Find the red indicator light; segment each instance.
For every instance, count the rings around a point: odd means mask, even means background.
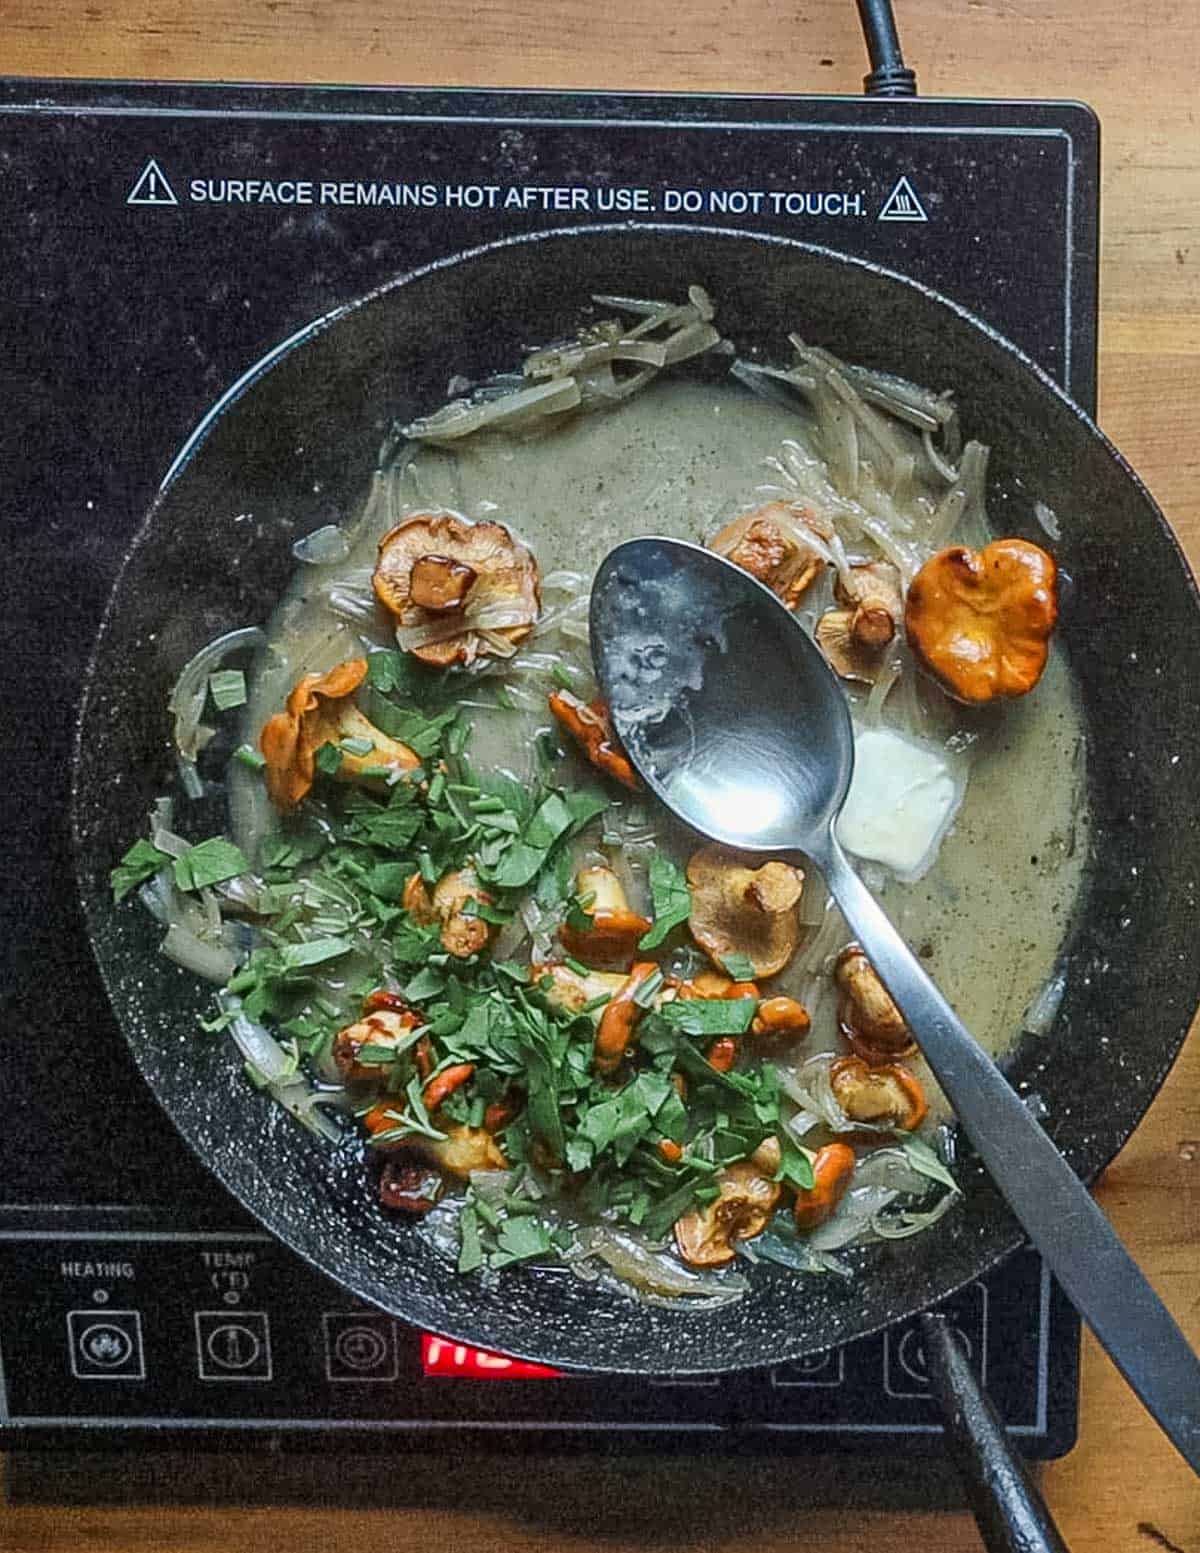
[[[480,1379],[527,1379],[560,1377],[563,1372],[551,1367],[515,1359],[427,1334],[422,1334],[421,1343],[422,1370],[425,1376],[441,1377],[452,1376]]]

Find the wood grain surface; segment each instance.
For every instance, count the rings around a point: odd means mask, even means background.
[[[287,1549],[299,1553],[337,1547],[532,1550],[590,1553],[692,1548],[733,1553],[902,1549],[962,1553],[981,1546],[969,1515],[950,1508],[936,1479],[886,1459],[809,1469],[804,1463],[691,1465],[517,1458],[479,1463],[450,1454],[421,1464],[388,1457],[378,1469],[322,1474],[294,1461],[285,1474],[217,1462],[190,1482],[191,1507],[159,1502],[181,1463],[73,1466],[54,1503],[0,1505],[0,1548],[16,1553]],[[701,0],[662,11],[633,0],[197,0],[6,0],[0,8],[0,69],[4,74],[774,92],[858,92],[866,63],[851,0]],[[1101,420],[1164,506],[1194,564],[1200,560],[1200,153],[1194,91],[1200,56],[1200,13],[1192,0],[897,0],[905,48],[926,95],[1084,98],[1098,110],[1103,126]],[[1074,1553],[1200,1553],[1200,1490],[1091,1340],[1085,1340],[1079,1446],[1043,1474],[1045,1494]],[[1194,1037],[1146,1121],[1102,1182],[1099,1199],[1193,1341],[1200,1345],[1200,1040]],[[132,1472],[124,1506],[101,1503]]]

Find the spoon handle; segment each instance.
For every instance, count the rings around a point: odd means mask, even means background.
[[[1194,1471],[1200,1474],[1200,1363],[1171,1316],[1083,1184],[996,1065],[971,1036],[830,836],[824,856],[814,856],[847,923],[900,1009],[974,1147],[1015,1214],[1075,1306],[1140,1399]]]

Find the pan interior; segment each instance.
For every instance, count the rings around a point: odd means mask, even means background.
[[[855,1281],[805,1279],[759,1266],[746,1299],[719,1312],[682,1316],[595,1291],[564,1274],[524,1273],[488,1291],[437,1263],[411,1233],[384,1220],[361,1187],[361,1167],[349,1148],[334,1159],[278,1111],[247,1103],[229,1051],[194,1034],[205,991],[156,954],[154,927],[137,912],[110,910],[104,876],[166,781],[165,693],[189,653],[223,629],[263,620],[289,579],[292,540],[329,520],[328,492],[354,505],[388,423],[439,403],[450,370],[480,375],[513,361],[524,343],[569,333],[581,298],[594,290],[670,296],[697,280],[721,301],[721,326],[733,339],[772,351],[792,328],[846,357],[956,391],[965,425],[993,443],[992,521],[1027,515],[1034,492],[1063,518],[1062,563],[1072,582],[1064,639],[1084,707],[1095,859],[1065,948],[1068,990],[1052,1036],[1019,1048],[1013,1071],[1045,1097],[1054,1138],[1084,1174],[1102,1167],[1136,1122],[1179,1046],[1196,999],[1184,938],[1186,896],[1200,859],[1193,805],[1196,692],[1173,668],[1200,644],[1193,585],[1160,516],[1091,426],[1002,342],[922,290],[871,268],[795,244],[723,233],[623,229],[562,234],[500,245],[398,282],[300,343],[220,413],[148,517],[121,576],[97,650],[81,724],[75,798],[80,880],[95,944],[119,1020],[148,1079],[189,1143],[266,1226],[353,1292],[423,1326],[487,1346],[567,1365],[655,1372],[710,1370],[774,1362],[857,1336],[948,1293],[1017,1244],[1018,1232],[989,1182],[967,1162],[965,1205],[917,1241],[869,1248]]]

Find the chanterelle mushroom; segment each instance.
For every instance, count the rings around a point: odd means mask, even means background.
[[[364,778],[364,771],[385,767],[401,772],[419,767],[419,757],[407,746],[386,736],[360,712],[351,699],[368,671],[365,658],[347,660],[322,674],[307,674],[300,679],[287,698],[286,710],[271,717],[260,732],[260,747],[267,763],[264,772],[268,793],[276,807],[285,812],[295,807],[310,791],[314,779],[316,751],[323,745],[351,739],[371,742],[367,754],[355,755],[344,750],[336,779],[344,781],[375,780]]]
[[[807,507],[782,501],[775,501],[738,517],[722,528],[708,543],[708,547],[740,566],[772,589],[790,608],[794,608],[803,594],[821,573],[825,565],[823,557],[805,541],[808,534],[820,541],[826,541],[833,535],[830,525]]]
[[[761,1174],[754,1161],[744,1160],[727,1166],[715,1179],[721,1195],[711,1203],[681,1216],[673,1228],[680,1256],[691,1265],[701,1267],[728,1264],[735,1256],[733,1241],[751,1239],[765,1229],[781,1193],[780,1185]]]
[[[842,950],[834,965],[834,980],[839,992],[838,1014],[842,1032],[858,1055],[870,1063],[885,1064],[914,1050],[915,1043],[903,1017],[860,946],[853,942]]]
[[[919,662],[953,698],[972,704],[1022,696],[1032,690],[1044,671],[1057,614],[1055,560],[1038,546],[1015,537],[994,541],[978,553],[959,545],[943,550],[924,564],[911,582],[906,603],[905,623],[908,641]]]
[[[852,567],[848,580],[838,575],[834,592],[840,608],[826,612],[816,623],[816,640],[835,671],[844,678],[873,684],[882,666],[883,651],[894,638],[903,616],[904,606],[898,570],[888,562],[879,561]]]
[[[612,728],[608,706],[600,698],[586,704],[573,693],[558,689],[549,696],[549,706],[552,713],[579,744],[591,764],[632,790],[639,789],[640,783]]]
[[[540,603],[538,566],[532,554],[503,525],[493,522],[471,522],[446,512],[412,516],[388,532],[380,542],[373,580],[374,593],[397,620],[396,635],[399,647],[432,664],[470,663],[480,656],[507,656],[527,637],[537,619]]]
[[[447,952],[459,958],[466,958],[481,951],[488,942],[494,927],[481,917],[465,914],[463,909],[471,900],[490,905],[493,899],[481,885],[474,870],[469,866],[448,872],[438,880],[431,895],[420,873],[412,874],[406,882],[400,902],[418,924],[429,925],[436,922],[441,924],[440,940]]]
[[[802,932],[797,909],[805,876],[799,869],[775,860],[756,868],[748,864],[744,855],[715,844],[700,849],[688,860],[687,877],[692,894],[692,909],[688,924],[695,940],[719,968],[724,968],[725,957],[732,953],[744,953],[752,963],[755,977],[768,977],[780,971],[794,955]]]
[[[332,1045],[332,1057],[342,1077],[348,1080],[379,1079],[385,1070],[378,1065],[360,1063],[359,1054],[365,1048],[394,1049],[414,1029],[422,1023],[420,1016],[411,1010],[377,1008],[363,1012],[363,1017],[338,1031]]]
[[[625,984],[628,978],[626,973],[588,970],[586,975],[581,975],[564,964],[551,962],[534,965],[531,969],[533,982],[538,986],[546,977],[551,982],[545,994],[550,1002],[572,1014],[581,1013],[584,1008],[602,998],[612,998]],[[593,1011],[594,1020],[599,1020],[601,1010],[598,1006]]]
[[[891,1127],[911,1132],[921,1125],[929,1109],[922,1086],[913,1074],[898,1064],[872,1068],[861,1057],[849,1056],[837,1060],[830,1069],[830,1084],[833,1095],[847,1117],[869,1125]]]
[[[629,962],[641,937],[651,930],[651,922],[631,909],[621,881],[613,870],[603,865],[580,869],[576,879],[576,893],[590,902],[581,909],[590,922],[588,928],[572,927],[568,922],[559,931],[560,939],[569,954],[585,962],[620,960]]]
[[[445,1139],[435,1139],[409,1132],[394,1140],[387,1139],[387,1133],[401,1126],[402,1103],[391,1104],[384,1102],[367,1112],[363,1121],[373,1140],[380,1139],[374,1146],[387,1151],[394,1151],[423,1159],[464,1180],[475,1170],[500,1170],[508,1168],[508,1161],[493,1136],[484,1129],[457,1124],[445,1127]]]

